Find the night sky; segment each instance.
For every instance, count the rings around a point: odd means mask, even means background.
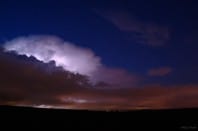
[[[119,109],[135,109],[141,106],[149,108],[198,107],[198,62],[197,58],[198,54],[198,4],[195,0],[145,1],[139,0],[136,2],[129,0],[100,0],[100,2],[95,2],[85,1],[81,2],[53,1],[38,1],[34,0],[30,1],[17,1],[2,0],[0,3],[0,29],[1,63],[0,104],[29,105],[38,105],[39,108],[46,104],[55,107],[73,108],[100,109],[108,108]],[[76,84],[68,84],[64,78],[64,71],[67,70],[88,76],[91,83],[91,87],[72,87]],[[50,74],[56,69],[47,68],[51,59],[55,62],[54,66],[60,66],[62,71]],[[42,64],[41,69],[34,66]],[[31,82],[36,84],[30,88]],[[51,85],[45,82],[51,80]],[[15,51],[15,53],[8,54],[10,51]],[[17,75],[11,76],[14,71]],[[12,67],[12,72],[8,71]]]

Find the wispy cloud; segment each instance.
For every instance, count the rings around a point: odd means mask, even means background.
[[[172,68],[168,67],[161,67],[157,68],[154,68],[149,70],[148,73],[149,76],[164,76],[170,74],[172,72]]]
[[[169,41],[170,37],[170,29],[166,26],[157,24],[153,22],[145,21],[139,19],[132,15],[127,11],[116,9],[104,10],[106,9],[94,9],[95,12],[103,17],[107,20],[113,23],[116,27],[128,35],[126,35],[126,38],[130,40],[134,39],[135,40],[139,43],[145,44],[153,46],[161,46],[165,44]]]

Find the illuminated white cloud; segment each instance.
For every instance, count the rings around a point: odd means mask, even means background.
[[[88,49],[82,48],[73,44],[66,42],[59,38],[54,36],[30,36],[28,37],[20,37],[5,43],[4,47],[6,51],[15,51],[20,55],[24,55],[29,56],[27,57],[33,56],[37,59],[46,63],[50,62],[51,61],[55,61],[56,66],[60,66],[64,68],[66,70],[68,70],[72,72],[79,73],[85,75],[91,76],[93,72],[95,72],[100,65],[100,58],[95,55],[92,51]]]
[[[36,36],[19,37],[12,40],[8,41],[3,45],[4,49],[6,52],[10,51],[14,51],[19,55],[25,55],[28,57],[34,56],[36,59],[41,61],[45,63],[47,63],[51,61],[54,61],[56,66],[59,66],[66,70],[84,75],[89,76],[90,80],[91,83],[95,84],[99,82],[103,82],[108,83],[112,85],[130,85],[136,81],[137,81],[137,77],[129,73],[125,70],[118,68],[111,68],[107,67],[101,63],[100,58],[101,57],[96,56],[92,50],[85,48],[80,47],[72,43],[68,42],[65,41],[60,38],[55,36],[45,35],[38,35]]]

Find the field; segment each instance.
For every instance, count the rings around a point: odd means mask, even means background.
[[[42,128],[49,129],[53,128],[58,129],[70,129],[75,130],[79,128],[84,129],[102,130],[107,129],[105,130],[124,129],[160,129],[172,129],[174,128],[187,130],[188,129],[192,130],[197,129],[198,121],[198,109],[186,109],[164,110],[148,110],[126,111],[121,112],[117,111],[99,111],[77,110],[73,110],[51,109],[43,109],[26,107],[0,106],[0,117],[2,126],[3,123],[11,125],[16,124],[18,129],[24,128],[24,125],[28,126],[28,127],[37,129]]]

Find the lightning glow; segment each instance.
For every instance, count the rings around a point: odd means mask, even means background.
[[[17,54],[21,55],[25,55],[28,57],[33,56],[37,59],[44,62],[45,63],[47,63],[51,61],[55,61],[56,66],[60,66],[64,68],[66,70],[73,72],[78,73],[89,76],[92,76],[93,72],[95,72],[100,65],[100,58],[95,55],[91,50],[79,47],[75,45],[68,42],[66,42],[59,38],[54,36],[30,36],[28,37],[20,37],[7,42],[4,45],[5,51],[16,51]]]
[[[95,55],[95,54],[91,49],[85,48],[80,47],[72,43],[68,42],[65,41],[58,37],[49,35],[38,35],[34,36],[31,36],[19,37],[9,41],[5,42],[3,45],[5,52],[14,51],[19,55],[25,55],[28,57],[34,56],[36,59],[45,63],[47,63],[51,61],[54,61],[56,66],[60,66],[61,67],[65,70],[70,72],[77,73],[88,76],[91,83],[95,84],[99,82],[103,82],[115,85],[123,85],[121,86],[129,85],[131,86],[136,80],[136,76],[133,75],[122,69],[118,68],[110,68],[101,63],[101,58]]]

